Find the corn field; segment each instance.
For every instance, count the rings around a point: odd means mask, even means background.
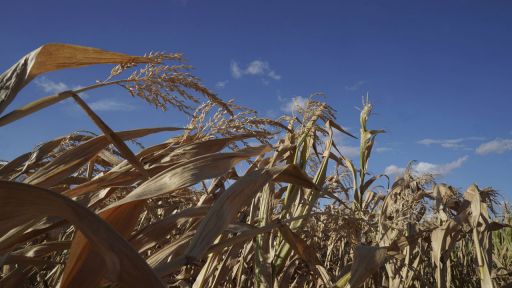
[[[370,128],[371,103],[365,98],[361,107],[359,135],[353,135],[338,124],[333,108],[313,96],[293,113],[276,119],[261,118],[255,111],[221,99],[201,84],[184,63],[181,54],[153,53],[139,57],[87,47],[62,44],[46,44],[26,55],[0,76],[0,126],[5,126],[66,99],[75,101],[101,133],[77,132],[50,140],[0,166],[0,287],[405,287],[512,287],[512,220],[508,206],[497,201],[499,195],[491,188],[472,184],[464,192],[444,183],[437,183],[433,175],[417,175],[410,166],[403,174],[391,180],[387,175],[371,175],[368,171],[374,143],[383,130]],[[79,93],[114,85],[160,109],[191,119],[186,127],[152,127],[116,132],[95,113]],[[115,64],[106,79],[80,88],[48,96],[6,112],[16,95],[32,80],[46,72],[99,64]],[[341,153],[333,139],[336,132],[360,140],[360,158],[353,161]],[[169,140],[139,149],[137,139],[155,133],[169,133]]]

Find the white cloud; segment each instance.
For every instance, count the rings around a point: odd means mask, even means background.
[[[384,174],[391,175],[398,175],[402,174],[405,170],[405,168],[401,168],[395,165],[389,165],[391,166],[387,166],[384,171]]]
[[[486,154],[495,153],[500,154],[510,150],[512,150],[512,139],[505,139],[497,138],[493,140],[482,144],[478,147],[475,150],[477,154],[485,155]]]
[[[457,159],[454,161],[444,164],[434,164],[426,162],[420,162],[415,165],[414,169],[420,174],[424,174],[428,173],[433,174],[445,175],[449,173],[453,170],[458,168],[462,166],[465,161],[470,157],[466,155]]]
[[[378,147],[374,149],[376,150],[375,151],[379,153],[387,152],[388,151],[392,150],[391,148],[387,147]]]
[[[132,105],[120,102],[110,99],[102,99],[89,104],[89,107],[95,111],[130,111],[136,109]],[[48,79],[44,77],[42,77],[34,81],[44,92],[53,94],[57,94],[66,91],[70,90],[74,90],[82,88],[82,86],[74,86],[72,87],[65,83],[61,82],[56,82]],[[84,92],[79,94],[84,98],[89,98]],[[73,102],[72,98],[65,101],[68,103],[72,103]]]
[[[360,89],[365,83],[365,81],[359,81],[349,86],[345,86],[345,89],[349,91],[355,91]]]
[[[41,78],[36,80],[35,82],[43,91],[48,93],[55,94],[65,91],[70,90],[70,87],[66,84],[62,82],[55,82],[48,79],[44,77]]]
[[[72,86],[72,87],[65,83],[52,81],[45,77],[41,77],[41,78],[35,80],[36,85],[40,87],[44,92],[52,94],[57,94],[66,91],[79,89],[84,87],[78,85]],[[85,93],[80,93],[78,94],[84,98],[87,98],[88,95]]]
[[[275,80],[279,80],[281,79],[281,75],[278,75],[275,71],[271,70],[268,74],[267,76]]]
[[[358,157],[360,154],[360,147],[358,146],[340,146],[339,149],[342,155],[349,158]]]
[[[282,111],[287,113],[291,113],[295,111],[300,107],[302,107],[304,108],[308,99],[304,97],[300,96],[295,96],[297,97],[292,97],[291,100],[285,102],[284,105],[282,105],[281,109]],[[282,99],[283,98],[279,99],[282,100]]]
[[[215,84],[216,87],[219,88],[225,88],[225,87],[229,81],[227,80],[223,81],[220,81]]]
[[[267,62],[264,62],[260,60],[254,60],[249,64],[245,70],[245,74],[250,75],[261,75],[265,73],[265,71],[269,69],[268,66],[269,66]]]
[[[345,146],[341,145],[339,149],[342,155],[346,156],[351,158],[360,156],[360,147],[358,146]],[[379,153],[383,153],[391,150],[391,148],[383,147],[377,147],[379,148],[374,148],[375,151]],[[335,142],[337,142],[336,139],[336,134],[335,137]],[[337,132],[340,133],[341,135],[341,132]]]
[[[470,157],[466,155],[451,162],[443,164],[435,164],[427,162],[422,162],[414,163],[412,167],[413,173],[420,175],[426,174],[430,174],[442,176],[446,175],[450,173],[454,170],[462,166],[467,160]],[[395,175],[403,173],[405,170],[405,168],[394,165],[389,165],[391,166],[386,167],[384,173],[391,175]]]
[[[462,142],[471,141],[481,141],[486,139],[482,137],[466,137],[466,138],[444,139],[436,139],[426,138],[421,140],[417,142],[419,144],[428,146],[433,145],[439,145],[444,148],[458,149],[459,148],[464,148],[467,146]]]
[[[334,142],[337,146],[343,156],[351,158],[358,157],[359,157],[360,153],[360,147],[352,144],[360,142],[339,131],[335,129],[333,129],[333,140]],[[348,132],[352,134],[353,134],[350,128],[348,127],[342,126],[343,129]]]
[[[135,107],[131,105],[113,100],[111,99],[102,99],[104,100],[99,100],[95,102],[90,103],[89,105],[92,110],[97,111],[130,111],[135,109]]]
[[[255,76],[266,77],[275,80],[280,80],[282,75],[277,74],[277,72],[271,69],[269,63],[265,61],[259,60],[254,60],[248,64],[245,69],[240,68],[240,65],[236,61],[232,61],[230,65],[230,69],[232,76],[236,79],[240,78],[244,75]]]
[[[230,65],[230,70],[233,77],[237,79],[242,77],[242,71],[239,66],[237,62],[233,61],[232,61]]]

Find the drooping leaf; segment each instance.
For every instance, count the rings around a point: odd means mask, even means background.
[[[183,255],[168,263],[158,266],[155,269],[159,275],[165,275],[172,272],[176,269],[184,264],[189,264],[203,258],[206,254],[210,246],[232,221],[240,209],[249,203],[254,196],[270,181],[281,174],[281,179],[292,180],[296,184],[300,185],[307,182],[307,188],[314,188],[315,184],[308,177],[309,181],[303,178],[303,174],[296,174],[297,170],[291,167],[292,165],[287,166],[277,167],[266,169],[256,170],[245,175],[232,184],[227,190],[223,192],[202,220],[198,228],[187,249]]]
[[[36,77],[44,73],[57,70],[98,64],[147,63],[151,61],[147,58],[127,55],[94,48],[67,44],[52,43],[44,45],[26,55],[4,73],[0,75],[0,115],[13,100],[21,89]]]
[[[357,245],[354,249],[354,259],[353,263],[351,267],[349,284],[348,287],[358,287],[361,285],[374,273],[385,263],[388,258],[387,253],[387,248],[383,247],[370,246],[364,245]]]
[[[238,162],[248,158],[261,154],[270,150],[269,146],[263,145],[263,146],[248,148],[239,152],[210,154],[195,158],[183,163],[171,167],[145,182],[130,193],[124,198],[110,205],[105,209],[109,209],[131,202],[146,199],[174,191],[178,189],[193,185],[202,180],[218,177],[224,174]]]
[[[46,188],[56,184],[73,173],[110,144],[107,137],[105,135],[101,135],[85,142],[65,152],[27,178],[24,183],[35,185]],[[165,127],[161,128],[152,128],[132,130],[118,132],[116,133],[122,140],[126,140],[145,136],[151,134],[166,131],[174,131],[181,130],[181,128],[169,127]]]
[[[4,181],[0,181],[0,203],[2,207],[0,211],[0,234],[4,234],[29,219],[50,216],[57,216],[66,219],[85,235],[93,247],[99,251],[106,264],[108,278],[112,281],[117,282],[126,287],[137,287],[148,285],[155,287],[163,287],[159,279],[145,262],[130,245],[95,214],[71,200],[54,192],[30,185]]]
[[[324,284],[328,287],[332,287],[331,277],[328,272],[323,266],[320,261],[314,249],[305,241],[298,235],[285,225],[278,227],[281,234],[287,243],[289,243],[292,248],[307,264],[322,280]]]

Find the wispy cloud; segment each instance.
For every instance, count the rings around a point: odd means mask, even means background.
[[[349,85],[345,86],[345,89],[349,91],[356,91],[361,89],[366,82],[364,81],[356,81],[358,82],[351,84],[353,85]]]
[[[230,65],[230,70],[233,77],[233,78],[237,79],[242,77],[243,73],[243,72],[240,67],[238,63],[234,61],[232,61]]]
[[[351,146],[339,145],[339,149],[342,155],[346,156],[350,158],[357,157],[359,157],[360,153],[360,147],[358,146]],[[378,153],[383,153],[392,150],[391,148],[385,147],[377,147],[372,150]],[[335,138],[335,142],[339,142],[337,141],[336,140],[336,136]]]
[[[297,110],[299,108],[304,108],[306,103],[308,100],[307,98],[300,96],[296,96],[288,100],[278,97],[279,100],[284,103],[281,107],[282,112],[291,113]]]
[[[393,148],[385,147],[376,147],[375,150],[376,152],[381,153],[385,152],[393,150],[391,149]]]
[[[478,154],[482,155],[494,153],[499,154],[512,150],[512,139],[505,139],[497,138],[493,140],[482,144],[476,148],[475,152]]]
[[[358,157],[360,154],[360,147],[353,144],[358,143],[358,141],[337,130],[333,130],[333,140],[336,144],[342,155],[351,158]],[[352,129],[348,127],[342,126],[343,129],[348,132],[354,134],[350,130]]]
[[[78,85],[71,86],[63,82],[56,82],[49,79],[45,77],[41,77],[41,78],[35,80],[35,84],[42,90],[47,93],[54,94],[55,94],[70,90],[75,90],[83,87]],[[88,96],[84,93],[80,93],[80,97],[81,96],[87,97]]]
[[[281,79],[281,75],[278,75],[275,71],[271,70],[272,71],[268,72],[267,76],[275,80],[279,80]]]
[[[215,88],[216,87],[221,89],[226,87],[225,86],[230,82],[227,80],[223,81],[220,81],[215,84]]]
[[[90,103],[89,105],[92,110],[97,111],[131,111],[135,109],[135,107],[129,104],[121,102],[116,101],[112,99],[103,99]]]
[[[339,148],[340,151],[342,155],[350,158],[357,157],[360,155],[360,147],[358,146],[347,146],[341,145]]]
[[[275,80],[281,80],[281,76],[269,66],[271,65],[266,61],[258,60],[254,60],[247,65],[244,69],[240,67],[239,63],[235,61],[231,61],[230,68],[231,74],[235,79],[239,79],[245,75],[254,76],[258,76],[267,78]]]
[[[426,174],[430,174],[442,176],[446,175],[450,173],[454,170],[461,167],[465,163],[470,156],[466,155],[451,162],[442,164],[437,164],[426,162],[418,162],[413,164],[412,169],[413,173],[420,175]],[[397,175],[403,173],[406,169],[403,167],[399,167],[395,165],[391,165],[386,167],[384,173],[390,175]]]
[[[398,175],[402,174],[405,170],[405,168],[396,166],[397,165],[390,165],[386,167],[384,171],[384,174],[391,175]]]
[[[269,63],[258,60],[254,60],[249,64],[245,70],[245,74],[252,75],[260,75],[264,74],[267,69],[270,69],[268,68],[268,64]]]
[[[89,102],[89,107],[95,111],[130,111],[135,109],[135,107],[129,104],[121,102],[116,101],[112,99],[103,99],[90,103]],[[81,86],[71,86],[63,82],[57,82],[50,80],[45,77],[42,77],[34,82],[45,92],[48,93],[55,94],[69,90],[75,90],[81,88]],[[85,98],[89,98],[84,93],[79,94]],[[74,101],[70,100],[66,103],[71,103]],[[69,107],[75,107],[74,105]]]
[[[464,148],[468,147],[464,144],[464,142],[471,141],[482,141],[486,139],[482,137],[464,137],[466,138],[444,139],[438,139],[426,138],[421,140],[417,142],[419,144],[428,146],[433,145],[438,145],[444,148],[448,148],[455,149]]]
[[[427,173],[439,175],[444,175],[448,174],[455,169],[459,168],[460,167],[466,162],[469,157],[470,156],[466,155],[464,156],[459,158],[451,162],[444,164],[434,164],[426,162],[420,162],[415,165],[414,170],[420,174],[425,174]]]
[[[70,90],[70,87],[66,84],[62,82],[55,82],[43,77],[41,78],[36,80],[35,83],[45,92],[53,94],[59,93],[68,90]]]

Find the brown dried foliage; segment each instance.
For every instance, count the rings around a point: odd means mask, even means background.
[[[471,185],[464,194],[446,184],[436,183],[431,175],[414,175],[411,169],[392,181],[385,175],[368,175],[369,161],[376,136],[385,131],[368,129],[368,122],[372,107],[366,98],[361,110],[360,151],[359,166],[340,153],[334,140],[335,130],[354,138],[336,122],[334,109],[320,100],[320,95],[312,95],[306,105],[276,120],[259,117],[256,111],[222,100],[202,85],[197,77],[191,75],[180,54],[153,53],[138,57],[86,47],[49,43],[30,53],[0,76],[0,114],[4,111],[22,88],[37,76],[53,70],[107,63],[117,64],[105,80],[74,91],[67,91],[40,99],[0,116],[1,127],[72,96],[103,134],[78,132],[51,140],[16,158],[0,164],[0,287],[97,287],[106,285],[128,287],[356,287],[500,287],[512,281],[511,219],[508,206],[496,207],[496,191]],[[192,117],[185,128],[170,127],[114,131],[77,94],[110,85],[119,85],[133,95],[163,110],[171,107]],[[173,136],[164,142],[134,151],[139,145],[126,145],[125,141],[160,132],[172,132]],[[256,141],[263,145],[248,145]]]

